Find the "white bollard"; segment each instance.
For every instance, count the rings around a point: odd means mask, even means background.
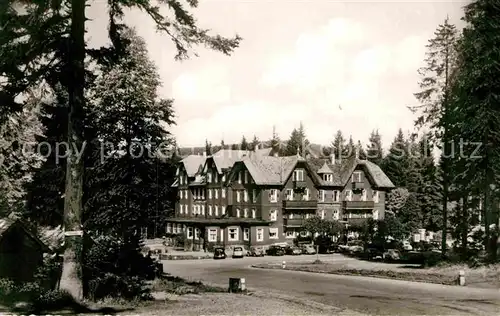
[[[465,274],[464,270],[460,270],[459,273],[458,284],[461,286],[465,286]]]
[[[285,269],[286,267],[286,263],[284,260],[282,263],[282,269]]]
[[[241,278],[240,283],[241,291],[246,291],[246,282],[245,278]]]

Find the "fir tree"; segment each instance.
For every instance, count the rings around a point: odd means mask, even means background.
[[[245,137],[246,136],[243,136],[241,142],[240,146],[240,150],[249,150],[249,145]]]
[[[332,152],[338,160],[342,160],[342,158],[348,158],[345,156],[346,150],[346,142],[344,137],[341,131],[339,130],[338,130],[332,143]]]
[[[390,147],[388,155],[384,159],[382,167],[385,173],[393,183],[397,187],[405,187],[407,183],[407,171],[408,163],[407,146],[407,142],[401,129],[399,129],[398,133]]]
[[[212,155],[212,146],[211,141],[210,143],[207,139],[205,142],[205,152],[207,156]]]
[[[381,137],[378,131],[379,130],[376,130],[371,133],[367,147],[367,160],[368,160],[380,166],[381,166],[384,157],[383,152]]]

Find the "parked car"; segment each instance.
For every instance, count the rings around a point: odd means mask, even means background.
[[[399,261],[401,258],[401,254],[399,250],[395,249],[387,249],[383,254],[383,260],[386,261]]]
[[[244,256],[244,249],[241,247],[234,247],[233,250],[232,258],[243,258]]]
[[[222,247],[218,247],[214,249],[214,259],[225,259],[226,257],[225,249]]]
[[[247,256],[258,257],[263,256],[265,255],[265,251],[263,247],[251,247],[249,251],[247,252]]]
[[[311,245],[303,245],[302,248],[302,252],[303,254],[307,254],[311,255],[316,254],[316,252],[315,248]]]
[[[283,256],[285,253],[283,247],[275,245],[271,245],[267,250],[267,255],[276,256]]]
[[[285,253],[288,255],[300,255],[302,254],[302,250],[298,247],[294,246],[290,246],[285,248]]]

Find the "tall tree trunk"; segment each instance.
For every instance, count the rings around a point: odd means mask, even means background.
[[[484,199],[483,208],[485,232],[484,242],[484,246],[487,254],[490,259],[491,259],[490,247],[490,227],[489,229],[490,223],[490,190],[488,182],[488,180],[486,180],[486,184],[484,190]],[[488,179],[488,176],[486,176],[486,179]]]
[[[466,260],[468,255],[467,252],[468,230],[468,216],[469,218],[468,211],[469,203],[468,199],[469,195],[467,195],[461,200],[463,200],[462,207],[462,223],[461,236],[462,256],[462,260]]]
[[[67,160],[64,211],[64,217],[63,221],[65,232],[65,250],[63,256],[63,264],[60,285],[60,289],[67,292],[78,300],[83,299],[82,269],[81,265],[82,253],[82,242],[81,227],[84,160],[78,155],[83,152],[84,146],[83,140],[84,96],[85,76],[84,72],[85,42],[84,38],[85,28],[85,0],[71,0],[72,14],[71,35],[69,61],[69,68],[71,80],[68,84],[69,104],[68,133],[69,153]]]

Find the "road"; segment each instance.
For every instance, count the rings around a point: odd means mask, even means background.
[[[256,269],[249,266],[256,263],[290,261],[313,261],[316,256],[278,257],[266,257],[260,258],[250,258],[218,260],[193,260],[163,261],[165,272],[181,277],[193,280],[200,280],[214,284],[227,285],[229,277],[245,278],[248,288],[252,290],[262,290],[285,294],[301,300],[306,300],[372,315],[500,315],[500,290],[479,289],[467,287],[449,286],[365,277],[332,275],[292,271]],[[340,255],[320,255],[320,261],[334,260],[339,261],[346,259]]]

